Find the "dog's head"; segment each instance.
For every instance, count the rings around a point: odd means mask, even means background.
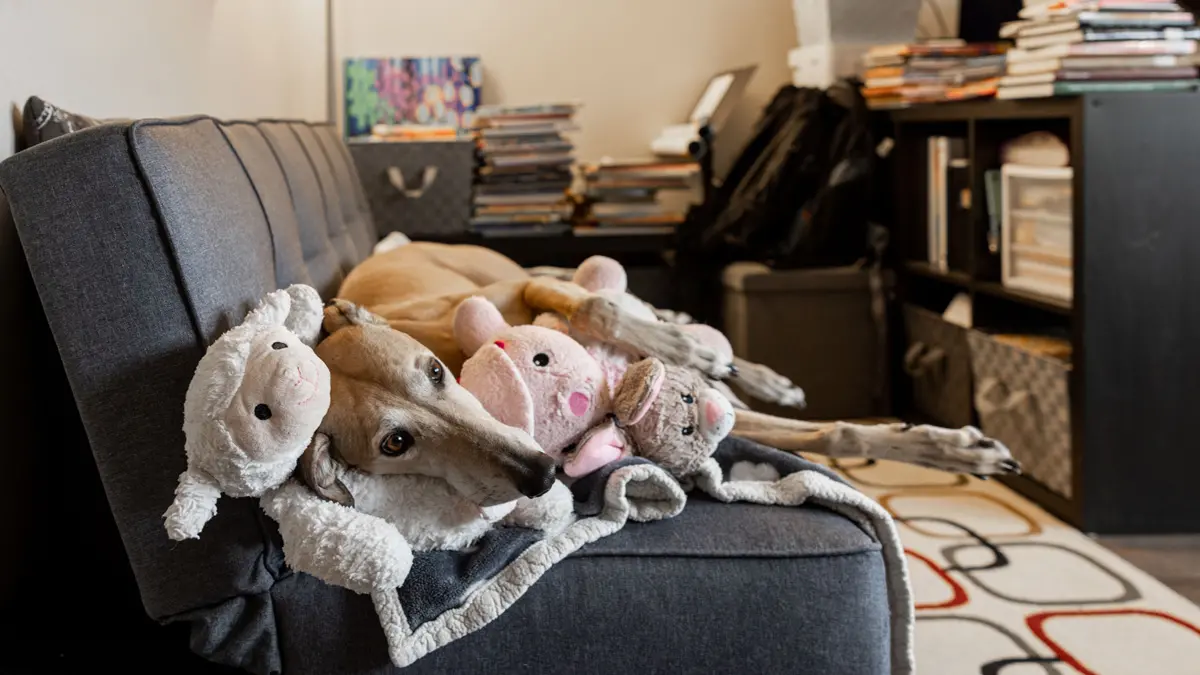
[[[344,504],[352,498],[336,478],[339,461],[368,472],[386,474],[419,474],[443,479],[467,499],[484,507],[545,493],[555,482],[555,464],[527,433],[496,421],[468,391],[461,387],[432,352],[404,333],[391,329],[385,321],[350,302],[335,300],[326,307],[324,326],[329,335],[315,350],[330,370],[331,406],[319,430],[330,442],[313,444],[302,460],[302,477],[321,495]]]

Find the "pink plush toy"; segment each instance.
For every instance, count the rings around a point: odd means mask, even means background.
[[[603,256],[591,256],[577,268],[572,281],[586,290],[611,300],[632,316],[648,321],[659,321],[653,309],[627,292],[628,280],[624,267],[616,260]],[[613,346],[590,339],[585,335],[572,334],[600,364],[608,381],[611,394],[615,395],[615,389],[621,381],[626,369],[633,363],[642,359],[644,355],[627,352]],[[733,349],[725,335],[715,328],[702,324],[680,324],[679,328],[700,343],[713,349],[724,362],[733,362]],[[535,324],[565,332],[569,332],[569,325],[563,317],[546,312],[535,319]],[[725,397],[731,397],[731,392],[723,391]]]
[[[495,306],[482,297],[472,297],[459,304],[454,319],[455,337],[464,353],[469,356],[460,373],[460,383],[472,393],[497,420],[529,432],[547,453],[560,461],[562,449],[574,443],[611,411],[611,399],[600,364],[577,342],[562,332],[533,325],[509,326]]]

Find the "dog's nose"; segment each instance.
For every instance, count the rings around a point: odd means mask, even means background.
[[[523,465],[518,472],[516,483],[518,491],[523,495],[530,498],[536,498],[548,492],[553,486],[556,479],[556,463],[552,458],[546,455],[540,455],[532,463]]]

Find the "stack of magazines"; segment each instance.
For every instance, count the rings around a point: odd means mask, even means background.
[[[1174,91],[1195,89],[1198,83],[1195,56],[1200,35],[1193,15],[1174,2],[1151,0],[1062,0],[1053,2],[1028,3],[1020,13],[1020,20],[1004,24],[1000,37],[1015,38],[1017,47],[1009,52],[1007,71],[1000,83],[996,98],[1034,98],[1111,91]]]
[[[526,106],[485,106],[478,110],[475,124],[480,161],[474,195],[474,212],[470,229],[485,236],[522,236],[569,232],[574,205],[567,193],[572,183],[573,145],[564,134],[576,130],[573,118],[578,106],[569,102]]]
[[[586,198],[590,206],[589,215],[575,231],[577,236],[591,236],[669,234],[684,220],[688,206],[696,201],[701,187],[700,169],[698,163],[688,160],[660,159],[629,160],[621,161],[608,159],[600,163],[584,166],[584,176],[587,186]]]
[[[1008,45],[1003,43],[967,43],[954,38],[913,44],[882,45],[870,48],[862,58],[863,95],[871,109],[901,108],[920,103],[952,101],[992,96],[1005,67],[1005,55]]]

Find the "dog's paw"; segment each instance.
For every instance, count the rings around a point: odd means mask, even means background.
[[[788,378],[779,374],[767,366],[738,359],[735,363],[737,370],[736,381],[741,389],[758,400],[788,407],[804,408],[806,404],[805,394],[802,388],[796,385]]]
[[[1020,472],[1020,466],[1007,447],[997,440],[984,436],[980,430],[971,426],[955,429],[950,429],[926,425],[915,426],[899,424],[892,427],[904,436],[910,436],[917,440],[911,447],[915,454],[906,460],[924,466],[955,473],[963,473],[986,476]]]

